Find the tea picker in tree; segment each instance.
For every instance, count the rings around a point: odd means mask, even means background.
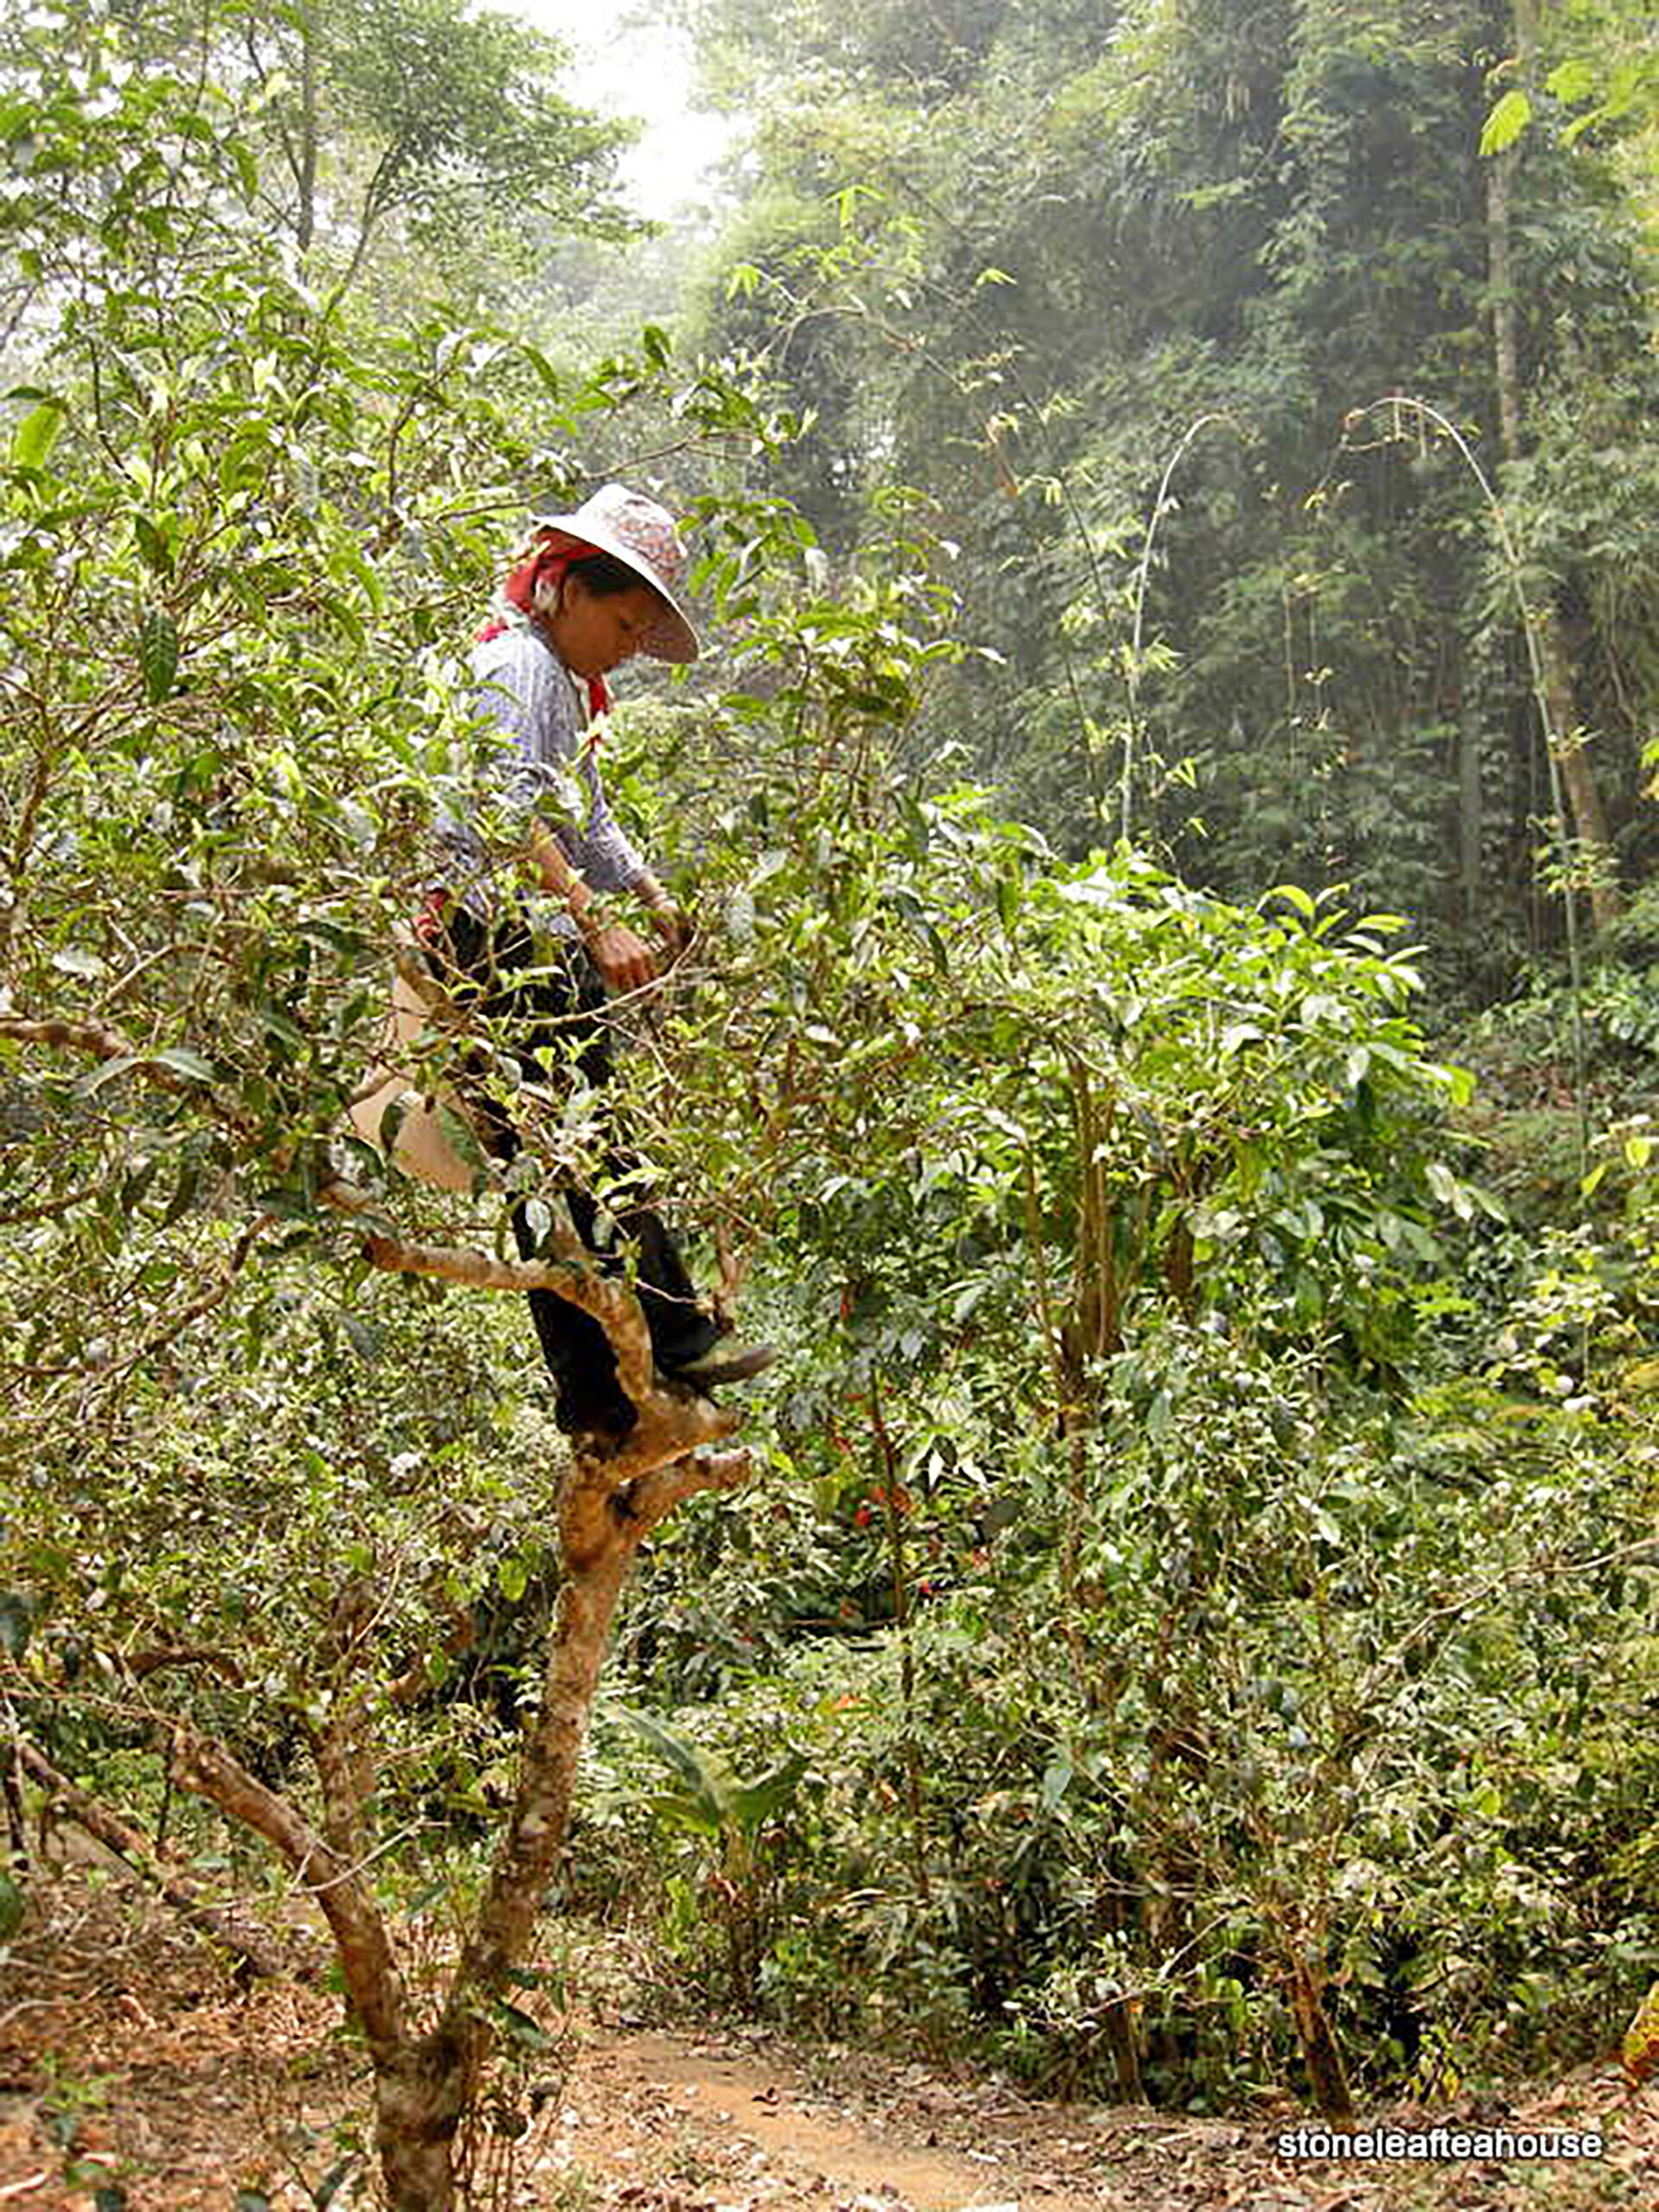
[[[417,925],[429,964],[459,1002],[497,1029],[522,1077],[543,1084],[561,1065],[600,1086],[613,1075],[613,1028],[629,1000],[647,989],[686,941],[685,921],[608,809],[587,725],[609,708],[606,676],[637,652],[679,664],[698,657],[698,639],[677,602],[687,557],[670,514],[652,499],[612,483],[567,515],[532,510],[535,532],[511,569],[472,656],[479,713],[499,730],[493,812],[518,830],[506,849],[486,843],[475,819],[445,818],[439,826],[446,880],[429,895]],[[588,1188],[568,1183],[563,1197],[582,1243],[608,1272],[629,1262],[658,1370],[701,1390],[753,1377],[771,1362],[769,1348],[720,1346],[718,1325],[698,1300],[670,1231],[639,1194],[637,1168],[623,1149],[609,1149],[603,1182],[625,1192],[608,1211]],[[550,1289],[527,1293],[543,1358],[556,1385],[559,1424],[571,1434],[620,1441],[636,1423],[608,1337],[595,1319]],[[505,1109],[479,1084],[466,1100],[482,1145],[498,1160],[513,1159],[522,1141]],[[656,950],[603,904],[614,893],[640,899],[664,944]],[[533,1256],[537,1238],[522,1203],[512,1217],[521,1255]],[[573,775],[582,799],[577,818],[569,803]]]

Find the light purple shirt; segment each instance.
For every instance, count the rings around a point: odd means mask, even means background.
[[[568,860],[597,892],[632,890],[648,872],[648,867],[607,808],[595,755],[582,750],[586,725],[585,703],[571,675],[554,651],[527,622],[521,621],[474,647],[471,657],[477,718],[493,724],[502,741],[494,757],[492,798],[526,825],[534,815],[551,830]],[[512,863],[492,853],[472,823],[445,813],[436,826],[448,879],[459,890],[462,904],[482,922],[495,918],[502,895],[511,893]],[[573,778],[581,789],[584,806],[575,820],[563,789]],[[560,934],[575,934],[575,919],[561,906],[550,918]]]

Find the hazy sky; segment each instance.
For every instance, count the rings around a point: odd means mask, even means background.
[[[658,25],[633,29],[627,19],[635,12],[613,2],[608,12],[588,0],[492,0],[492,4],[547,29],[569,47],[575,59],[569,89],[576,100],[603,114],[640,118],[646,126],[645,137],[624,162],[624,175],[641,213],[664,218],[697,193],[699,172],[721,152],[731,132],[722,119],[693,111],[689,105],[693,73],[689,41],[683,33]]]

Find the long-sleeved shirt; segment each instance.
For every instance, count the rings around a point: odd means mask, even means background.
[[[530,624],[520,621],[473,648],[476,712],[501,733],[491,795],[499,808],[529,829],[533,816],[551,830],[569,862],[596,892],[632,890],[648,872],[647,866],[608,809],[595,756],[582,750],[586,712],[576,683],[554,651]],[[486,924],[497,917],[502,896],[512,893],[518,856],[493,853],[471,822],[446,813],[436,824],[447,877],[467,909]],[[577,820],[561,789],[574,775],[585,801]],[[567,910],[558,906],[549,918],[560,934],[575,934],[577,926]]]

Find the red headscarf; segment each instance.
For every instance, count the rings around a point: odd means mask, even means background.
[[[560,585],[569,565],[601,550],[560,532],[540,532],[532,542],[527,556],[510,569],[499,594],[503,601],[534,620],[538,590],[543,584]],[[586,679],[590,715],[595,719],[608,713],[612,703],[609,690],[601,676]],[[506,614],[495,612],[477,632],[475,643],[485,643],[503,633],[510,626]]]

